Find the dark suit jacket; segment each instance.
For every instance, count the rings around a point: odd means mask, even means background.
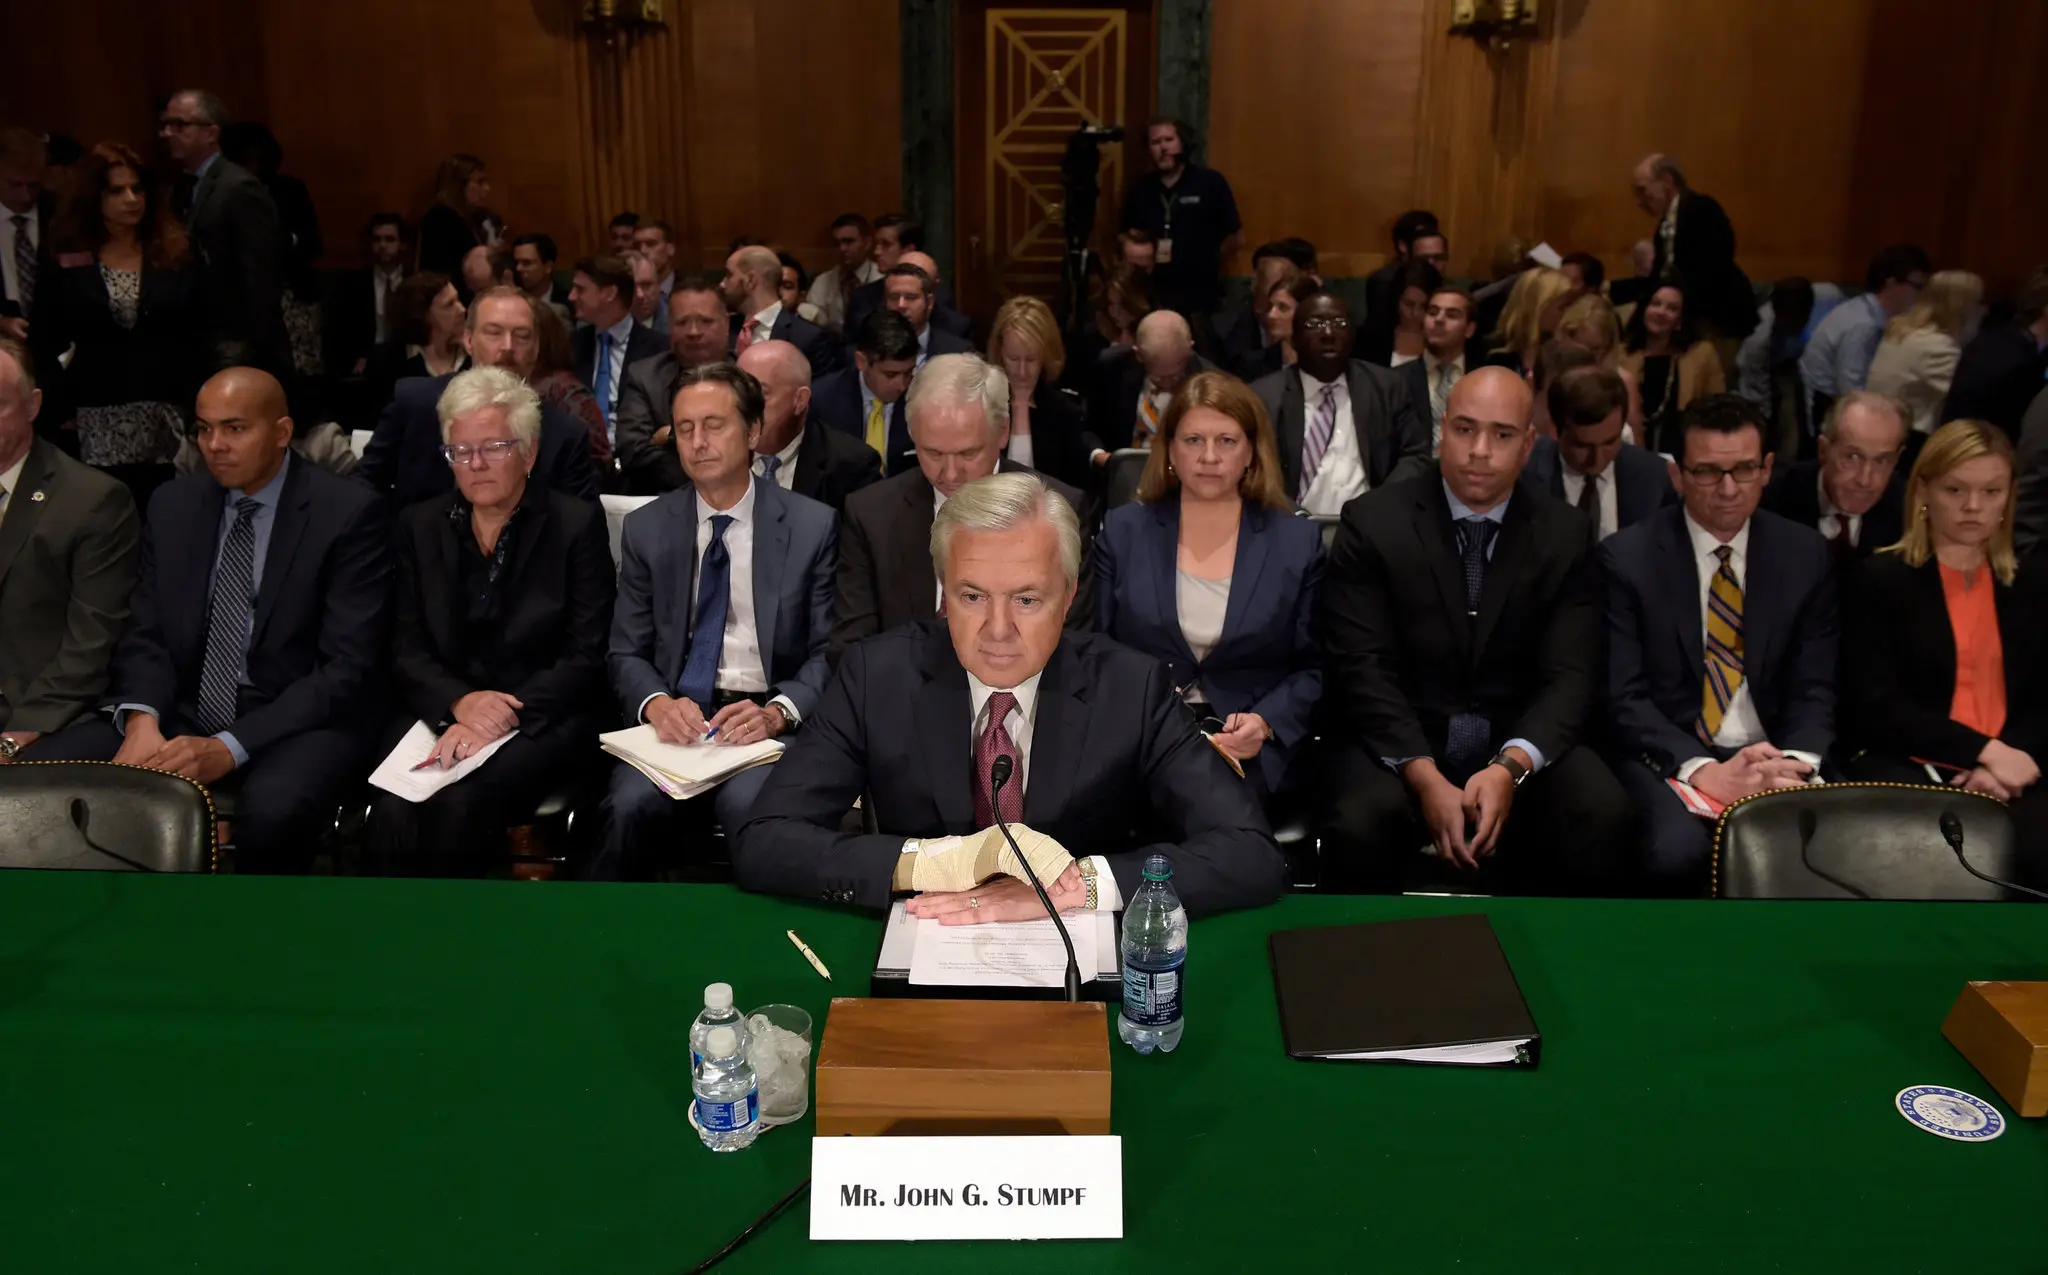
[[[830,508],[836,513],[843,510],[846,500],[852,493],[881,480],[880,460],[865,442],[813,419],[807,420],[796,458],[793,490]]]
[[[1681,503],[1681,498],[1672,485],[1666,463],[1658,455],[1625,443],[1611,465],[1617,500],[1617,531],[1640,523],[1661,508]],[[1522,476],[1523,484],[1532,484],[1561,501],[1566,499],[1562,463],[1554,438],[1538,437]],[[1420,359],[1412,365],[1420,367]]]
[[[668,342],[651,328],[634,320],[628,337],[619,392],[620,399],[624,394],[624,376],[640,363],[669,354]],[[571,333],[575,376],[586,386],[595,390],[597,340],[599,334],[595,328],[584,324]]]
[[[409,379],[399,382],[393,400],[382,412],[354,476],[377,491],[389,495],[395,507],[402,508],[455,489],[452,471],[440,452],[442,437],[436,408],[440,397],[454,376]],[[551,489],[597,501],[600,480],[591,459],[588,431],[581,422],[543,403],[541,430],[533,474]]]
[[[1819,491],[1820,462],[1813,458],[1787,467],[1768,485],[1762,500],[1763,508],[1808,528],[1818,529],[1820,518]],[[1892,481],[1876,505],[1862,517],[1855,556],[1866,559],[1877,550],[1897,543],[1903,534],[1904,473],[1896,470]]]
[[[813,382],[810,418],[858,440],[865,446],[866,430],[860,374],[857,365],[834,372]],[[916,468],[913,448],[909,437],[903,399],[888,405],[885,413],[888,426],[887,458],[877,458],[888,477]]]
[[[884,306],[884,279],[877,279],[854,289],[849,296],[845,319],[842,329],[850,348],[865,317]],[[940,281],[935,290],[931,325],[956,337],[967,338],[971,329],[971,320],[958,309],[953,293],[948,284]]]
[[[1684,290],[1689,308],[1700,321],[1715,328],[1721,337],[1736,338],[1748,335],[1758,323],[1758,301],[1753,284],[1735,262],[1736,236],[1724,209],[1712,197],[1695,192],[1681,194],[1675,234],[1675,275]],[[1653,231],[1651,237],[1657,248],[1650,277],[1661,280],[1668,276],[1663,240]]]
[[[1682,507],[1671,507],[1601,543],[1598,553],[1607,578],[1608,708],[1618,749],[1665,778],[1692,757],[1725,755],[1698,736],[1705,674],[1699,573]],[[1827,756],[1834,741],[1839,617],[1829,551],[1818,533],[1761,510],[1751,519],[1744,584],[1744,680],[1769,741],[1778,748]]]
[[[915,468],[854,493],[846,503],[841,533],[832,646],[835,661],[848,645],[882,631],[932,620],[937,612],[938,584],[928,544],[935,519],[935,492],[920,469]],[[1084,525],[1084,568],[1065,627],[1085,630],[1093,626],[1095,617]],[[1083,508],[1082,493],[1050,477],[1046,483],[1079,510]],[[999,463],[999,472],[1033,472],[1006,459]]]
[[[1410,400],[1408,381],[1393,370],[1350,359],[1346,377],[1351,401],[1351,414],[1366,475],[1372,488],[1435,472],[1430,453],[1430,429],[1426,397],[1419,407]],[[1291,367],[1255,383],[1251,388],[1260,396],[1274,425],[1286,490],[1292,495],[1299,494],[1302,454],[1306,432],[1306,407],[1299,368]]]
[[[152,401],[170,403],[189,415],[210,366],[201,339],[205,318],[195,269],[143,269],[138,320],[132,329],[115,321],[97,259],[90,254],[65,255],[61,260],[80,263],[56,268],[38,280],[28,342],[47,398],[39,418],[48,429],[74,418],[79,408]],[[76,349],[68,369],[60,363],[59,356],[75,343]]]
[[[814,376],[822,376],[850,365],[851,359],[846,347],[835,337],[786,306],[778,312],[770,333],[770,339],[792,343],[805,355]],[[730,355],[736,350],[738,337],[743,321],[742,316],[734,315],[731,319],[727,350]]]
[[[368,359],[376,345],[376,295],[372,269],[366,267],[349,271],[338,282],[328,309],[325,345],[329,375],[347,376],[358,359]]]
[[[452,722],[454,702],[475,690],[500,690],[520,699],[519,730],[527,736],[552,736],[572,729],[594,734],[609,722],[605,665],[615,585],[605,515],[596,504],[528,483],[512,548],[498,586],[498,627],[488,652],[465,650],[466,607],[460,563],[462,554],[477,552],[465,502],[453,494],[426,500],[403,511],[395,539],[392,670],[397,694],[406,712],[441,730]],[[471,684],[464,668],[483,667],[497,674],[486,685]]]
[[[1843,582],[1843,629],[1854,637],[1842,643],[1842,731],[1845,752],[1870,751],[1893,759],[1918,758],[1964,769],[1974,767],[1989,737],[1950,718],[1957,674],[1957,649],[1938,564],[1932,560],[1915,569],[1897,555],[1883,554],[1858,563]],[[1986,570],[1977,584],[1993,586],[2003,651],[2007,715],[2000,739],[2040,760],[2048,743],[2048,681],[2036,652],[2048,622],[2048,596],[2039,559],[2022,567],[2012,587],[2000,583]]]
[[[824,505],[756,480],[752,580],[755,617],[769,689],[765,698],[784,695],[807,719],[823,691],[827,677],[826,646],[830,630],[837,545],[836,518]],[[697,499],[693,488],[686,486],[630,513],[623,525],[619,581],[608,655],[610,682],[625,721],[638,723],[640,706],[653,694],[674,694],[688,654],[697,589]]]
[[[1320,529],[1313,521],[1247,502],[1239,531],[1222,635],[1206,660],[1197,660],[1178,621],[1177,556],[1180,502],[1176,495],[1151,506],[1130,503],[1109,512],[1094,547],[1096,621],[1099,632],[1164,661],[1176,686],[1198,679],[1209,703],[1221,715],[1252,711],[1264,718],[1274,734],[1256,761],[1268,792],[1278,791],[1287,767],[1311,732],[1311,720],[1323,686],[1322,658],[1313,618],[1324,563]]]
[[[2033,553],[2048,536],[2048,385],[2043,385],[2023,417],[2019,435],[2017,477],[2017,497],[2013,516],[2016,549],[2023,555]]]
[[[101,701],[114,649],[128,621],[140,543],[140,523],[125,485],[65,455],[52,443],[38,438],[31,444],[15,489],[0,517],[0,730],[54,733]]]
[[[2043,391],[2044,375],[2048,375],[2048,357],[2029,330],[2015,323],[1984,331],[1964,349],[1958,361],[1940,420],[1977,419],[1996,424],[2017,442],[2022,421],[2034,397]]]
[[[42,279],[47,279],[54,268],[53,229],[57,211],[57,196],[52,192],[45,191],[37,202],[34,215],[36,225],[37,273],[38,287]],[[24,306],[19,298],[6,287],[4,272],[0,272],[0,318],[24,318],[33,306]],[[12,213],[0,206],[0,218],[11,218]]]
[[[418,269],[438,272],[459,283],[463,258],[483,241],[474,225],[453,207],[437,202],[421,216],[418,227]]]
[[[1585,737],[1599,694],[1600,589],[1583,522],[1573,509],[1525,486],[1513,491],[1493,547],[1476,620],[1468,616],[1462,560],[1443,482],[1435,473],[1395,484],[1345,507],[1320,594],[1330,728],[1355,740],[1372,758],[1442,757],[1452,715],[1475,711],[1490,722],[1492,750],[1515,738],[1528,739],[1552,763]]]
[[[1034,389],[1031,401],[1032,468],[1078,488],[1088,485],[1094,476],[1086,425],[1086,412],[1080,397],[1042,378]]]
[[[1248,300],[1218,312],[1206,322],[1198,325],[1197,350],[1215,366],[1249,382],[1278,369],[1276,360],[1274,367],[1265,366],[1269,358],[1277,359],[1277,346],[1268,346],[1264,340],[1264,331]]]
[[[614,453],[628,494],[656,495],[679,488],[687,481],[672,439],[662,444],[653,443],[653,436],[659,429],[672,426],[672,402],[681,369],[673,355],[668,352],[627,365],[613,419]]]
[[[1135,437],[1140,398],[1148,375],[1133,350],[1127,348],[1104,355],[1099,371],[1097,400],[1087,409],[1085,441],[1089,452],[1099,449],[1111,452],[1130,447]],[[1187,374],[1190,378],[1200,372],[1219,370],[1199,353],[1191,356]]]
[[[267,188],[254,174],[224,158],[216,158],[195,187],[188,226],[211,319],[209,334],[216,341],[246,342],[275,368],[289,366],[281,307],[283,244],[277,208]]]
[[[1123,898],[1134,897],[1146,856],[1164,853],[1173,863],[1175,889],[1191,916],[1270,902],[1283,889],[1283,862],[1253,794],[1199,735],[1159,662],[1098,636],[1067,633],[1054,650],[1039,682],[1022,820],[1077,855],[1106,854]],[[885,909],[905,838],[973,833],[970,689],[945,627],[939,624],[884,634],[852,649],[789,754],[774,766],[733,851],[736,880],[746,889]],[[882,832],[845,835],[840,825],[860,797]]]
[[[381,686],[390,604],[390,523],[376,494],[299,459],[288,463],[256,599],[240,717],[227,728],[255,759],[276,742],[316,729],[345,729],[366,737],[380,726]],[[130,702],[192,718],[205,654],[211,585],[227,492],[203,470],[159,487],[151,500],[130,629],[117,650],[107,708]]]

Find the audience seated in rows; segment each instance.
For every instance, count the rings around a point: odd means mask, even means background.
[[[881,310],[868,313],[855,336],[853,365],[819,378],[814,382],[813,411],[823,424],[863,440],[886,472],[901,473],[915,457],[902,401],[919,362],[916,334],[909,321],[895,311]]]
[[[761,428],[755,442],[754,472],[758,480],[814,500],[839,514],[850,494],[881,479],[880,459],[857,435],[814,420],[811,370],[801,351],[788,342],[771,340],[755,343],[735,361],[738,368],[754,377],[762,388],[764,402]]]
[[[730,354],[736,357],[757,341],[781,340],[799,347],[817,375],[830,372],[842,366],[843,357],[839,345],[822,329],[783,304],[781,293],[782,262],[773,249],[749,245],[730,254],[720,292],[733,318]]]
[[[1663,458],[1623,441],[1628,391],[1618,372],[1587,363],[1558,374],[1543,394],[1552,433],[1538,435],[1525,471],[1525,480],[1576,509],[1584,521],[1591,541],[1598,543],[1680,501]]]
[[[1836,399],[1824,422],[1816,459],[1784,466],[1765,490],[1761,507],[1819,532],[1828,543],[1838,569],[1897,542],[1901,533],[1903,496],[1898,467],[1908,435],[1898,403],[1872,391],[1853,391]]]

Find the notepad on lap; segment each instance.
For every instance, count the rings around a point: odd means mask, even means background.
[[[519,732],[514,730],[492,741],[474,754],[450,768],[432,767],[415,771],[432,753],[440,737],[425,721],[418,721],[369,777],[371,785],[414,803],[424,802],[442,789],[460,780],[479,768]]]
[[[1284,1040],[1289,1056],[1306,1059],[1402,1061],[1456,1065],[1535,1066],[1540,1052],[1540,1035],[1505,956],[1485,915],[1471,914],[1273,933],[1269,945]]]
[[[663,743],[651,723],[629,729],[599,735],[602,750],[633,766],[670,796],[681,800],[701,794],[743,770],[776,760],[786,748],[782,740],[768,740],[746,745],[726,745],[715,742],[679,744]]]

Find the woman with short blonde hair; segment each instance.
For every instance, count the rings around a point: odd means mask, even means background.
[[[1891,398],[1905,407],[1909,426],[1919,434],[1929,434],[1940,424],[1939,415],[1949,392],[1962,347],[1979,314],[1984,282],[1978,275],[1965,271],[1942,271],[1933,275],[1914,306],[1890,321],[1869,370],[1867,388]]]
[[[1065,367],[1065,349],[1051,308],[1037,297],[1017,296],[1002,304],[991,326],[987,350],[988,364],[1002,368],[1009,385],[1010,436],[1005,455],[1011,460],[1080,487],[1090,480],[1089,450],[1084,440],[1085,413],[1078,396],[1059,387],[1058,381]]]
[[[1521,275],[1511,289],[1500,319],[1495,353],[1487,362],[1500,366],[1506,366],[1526,376],[1534,369],[1538,353],[1544,341],[1556,331],[1568,299],[1574,290],[1570,277],[1559,270],[1535,266]]]

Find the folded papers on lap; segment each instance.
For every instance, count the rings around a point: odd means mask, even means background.
[[[782,740],[768,740],[746,745],[726,745],[715,741],[672,744],[662,741],[651,723],[598,736],[602,750],[633,767],[671,797],[681,801],[709,791],[741,771],[777,760],[786,748]]]

